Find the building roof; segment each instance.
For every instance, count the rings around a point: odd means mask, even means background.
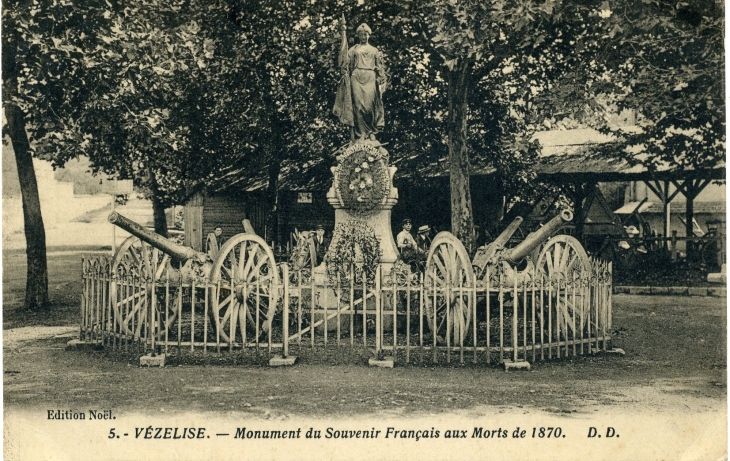
[[[210,195],[227,190],[235,190],[243,192],[265,191],[268,186],[268,173],[266,168],[249,165],[232,165],[219,176],[210,180],[202,181],[186,195],[189,199],[205,188]],[[309,191],[330,188],[329,177],[323,170],[329,172],[328,163],[325,158],[318,161],[311,161],[301,165],[287,164],[282,166],[279,177],[279,187],[291,191]],[[255,175],[250,175],[247,171],[255,167],[257,171]],[[328,177],[326,181],[321,178]]]
[[[581,181],[592,181],[599,182],[686,179],[700,178],[725,179],[725,163],[721,162],[710,171],[675,170],[668,167],[651,171],[639,163],[631,163],[623,145],[614,137],[590,128],[536,132],[533,138],[541,143],[541,153],[536,166],[537,175],[543,179],[556,179],[570,182]],[[282,167],[280,175],[280,188],[295,191],[327,190],[331,186],[330,158],[323,158],[310,161],[303,165],[287,164]],[[238,166],[234,165],[219,177],[201,184],[190,196],[205,186],[210,194],[233,188],[246,192],[265,190],[268,184],[268,175],[265,167],[258,167],[258,174],[251,176],[244,173],[253,166]],[[440,161],[424,167],[424,177],[448,177],[448,168]],[[496,171],[492,168],[475,168],[471,171],[473,176],[488,176]],[[401,178],[408,176],[402,171],[397,175]]]
[[[603,134],[591,128],[581,128],[583,129],[559,130],[555,130],[536,132],[532,139],[540,143],[542,148],[541,153],[541,158],[545,158],[555,156],[563,156],[577,153],[584,145],[598,145],[616,141],[613,136]]]
[[[533,138],[541,143],[541,154],[536,168],[538,175],[546,178],[567,179],[581,179],[606,182],[656,179],[660,180],[671,179],[687,179],[696,177],[718,179],[725,179],[725,162],[721,162],[711,170],[695,171],[686,168],[679,170],[669,165],[651,171],[639,163],[630,161],[630,155],[627,155],[625,146],[617,141],[614,137],[589,128],[568,130],[556,130],[536,133]]]
[[[725,214],[726,203],[719,201],[710,201],[706,202],[694,201],[694,214]],[[642,204],[638,212],[645,214],[663,214],[663,206],[661,202],[651,202],[647,201]],[[641,202],[635,201],[628,203],[613,212],[614,214],[631,215],[636,207]],[[671,204],[671,213],[686,213],[686,202],[682,201],[673,201]]]
[[[614,214],[627,215],[633,214],[635,210],[638,213],[643,213],[649,211],[654,204],[654,202],[650,202],[646,201],[642,203],[643,202],[637,201],[633,201],[625,204],[621,207],[614,211]],[[636,209],[640,204],[640,207],[637,211]]]

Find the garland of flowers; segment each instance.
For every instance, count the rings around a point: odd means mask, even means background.
[[[351,220],[337,225],[334,230],[332,240],[325,258],[325,263],[329,282],[335,284],[339,276],[341,282],[350,280],[350,271],[354,267],[356,277],[364,272],[370,282],[374,280],[375,272],[380,259],[380,243],[376,237],[373,228],[364,222]],[[359,247],[359,255],[356,254]]]
[[[375,146],[360,143],[356,143],[346,149],[342,155],[338,157],[339,163],[336,175],[338,183],[337,192],[341,202],[348,211],[357,216],[365,217],[374,212],[376,207],[381,204],[390,191],[389,175],[385,167],[381,154]]]

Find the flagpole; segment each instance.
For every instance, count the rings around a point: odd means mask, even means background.
[[[342,40],[338,59],[338,63],[341,70],[342,68],[346,74],[349,74],[349,63],[348,46],[346,34],[346,21],[344,13],[343,13],[340,20],[340,28]],[[354,126],[350,124],[349,128],[350,134],[350,139],[353,143],[355,138],[354,133]],[[350,75],[347,75],[348,80]]]

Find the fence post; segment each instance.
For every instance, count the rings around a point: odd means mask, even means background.
[[[79,340],[83,342],[86,328],[86,296],[87,290],[86,263],[86,258],[82,256],[82,265],[81,263],[82,271],[82,290],[80,308],[81,320],[80,325],[79,336]]]
[[[152,357],[156,357],[155,342],[155,324],[156,296],[155,292],[156,288],[155,281],[153,278],[152,280],[148,280],[148,294],[151,298],[148,304],[150,307],[150,318],[149,327],[150,335],[151,353]],[[153,267],[155,270],[156,268],[154,265]]]
[[[518,287],[517,274],[515,270],[513,277],[513,297],[512,328],[512,332],[513,362],[518,362],[518,313],[519,309],[518,294]]]
[[[672,230],[672,235],[670,244],[671,260],[676,262],[677,258],[677,232],[676,230]]]
[[[380,362],[383,360],[382,341],[382,318],[380,296],[380,287],[381,265],[377,266],[375,276],[375,292],[376,294],[375,298],[376,320],[376,350],[377,358]],[[366,304],[366,295],[364,292],[363,300],[364,308]],[[363,271],[363,277],[367,277],[365,271]]]
[[[289,319],[289,296],[288,283],[289,277],[287,264],[282,264],[283,284],[283,313],[282,318],[283,326],[282,324],[283,335],[282,358],[286,359],[288,355],[289,337],[288,327]]]
[[[725,238],[726,230],[726,224],[722,221],[718,226],[716,233],[717,243],[717,250],[718,248],[717,257],[717,264],[721,271],[723,266],[726,262],[726,242]]]

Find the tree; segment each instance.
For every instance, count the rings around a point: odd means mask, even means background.
[[[25,128],[25,118],[23,112],[17,105],[7,104],[5,108],[7,123],[6,129],[12,143],[15,155],[21,188],[26,241],[27,266],[26,291],[24,305],[25,309],[37,309],[45,307],[48,303],[48,279],[45,232],[41,211],[38,190],[28,137]],[[13,53],[4,46],[5,52],[4,57]],[[3,65],[4,72],[9,68]]]
[[[573,9],[571,24],[580,28],[579,40],[565,42],[572,45],[569,52],[583,63],[584,67],[562,66],[573,69],[552,81],[552,91],[542,92],[535,101],[544,114],[553,115],[534,122],[553,126],[556,116],[565,115],[568,122],[590,126],[613,135],[617,141],[597,150],[596,154],[614,158],[618,154],[633,164],[644,165],[650,172],[667,171],[694,177],[705,174],[724,159],[725,143],[724,62],[723,39],[724,13],[717,2],[632,1],[614,1]],[[687,204],[687,236],[692,235],[692,200],[698,191],[693,180],[684,181]],[[627,109],[634,112],[637,125],[626,129],[615,123],[619,113]]]
[[[186,191],[196,183],[218,171],[242,150],[221,150],[221,130],[214,127],[231,125],[230,111],[221,111],[220,98],[227,102],[225,87],[229,82],[220,77],[229,75],[233,60],[225,45],[230,37],[229,20],[221,2],[153,1],[139,0],[120,10],[104,13],[112,22],[98,31],[106,45],[89,50],[86,59],[93,64],[97,78],[113,75],[93,92],[86,105],[80,129],[89,140],[85,149],[96,168],[125,177],[134,178],[137,185],[145,188],[153,204],[156,233],[168,235],[164,209],[180,202]]]
[[[603,32],[613,38],[614,47],[606,53],[604,73],[604,100],[618,109],[627,108],[636,110],[640,131],[619,133],[623,143],[628,146],[627,155],[633,162],[641,163],[651,171],[671,171],[690,174],[714,168],[725,159],[726,136],[724,74],[724,12],[720,3],[713,1],[681,2],[658,1],[605,3],[601,12]],[[686,224],[686,236],[693,236],[693,199],[700,191],[692,179],[681,185],[687,201]]]
[[[204,69],[213,52],[212,40],[197,36],[194,18],[185,12],[208,18],[218,18],[226,12],[207,2],[196,2],[190,10],[182,9],[189,1],[138,1],[125,6],[118,2],[92,1],[76,4],[67,1],[3,0],[3,80],[7,124],[3,129],[10,137],[16,155],[23,198],[28,264],[25,307],[40,308],[48,303],[45,237],[31,156],[39,156],[61,166],[69,159],[84,154],[89,155],[96,170],[133,178],[137,184],[147,185],[153,198],[156,229],[165,234],[164,206],[180,195],[180,179],[204,177],[221,166],[220,158],[181,156],[170,153],[190,146],[188,133],[199,117],[177,117],[186,123],[164,123],[180,114],[181,98],[201,93],[186,84],[200,75],[179,76],[179,72],[191,69]],[[203,129],[205,136],[193,137],[196,141],[215,137]],[[218,41],[225,43],[225,37],[217,30]],[[210,11],[221,11],[218,15],[209,15]]]
[[[242,161],[252,167],[241,173],[255,178],[262,170],[266,172],[267,193],[270,209],[267,234],[279,241],[278,218],[278,200],[279,182],[283,172],[288,174],[290,180],[302,179],[303,184],[313,179],[329,179],[328,167],[334,158],[336,147],[344,143],[344,130],[338,130],[331,122],[330,115],[337,73],[335,65],[338,9],[341,5],[323,2],[273,1],[248,0],[236,3],[235,21],[238,27],[236,34],[237,54],[244,57],[237,65],[235,80],[249,82],[255,90],[249,97],[247,111],[252,129],[250,140],[254,154]],[[308,167],[319,163],[326,167],[313,170]],[[293,172],[308,170],[306,177]],[[312,171],[318,172],[318,178],[311,178]]]
[[[46,84],[45,75],[28,75],[27,67],[23,62],[23,56],[27,49],[36,45],[37,36],[30,32],[29,19],[22,14],[29,6],[29,2],[15,2],[4,0],[2,18],[4,31],[2,37],[3,50],[2,61],[3,68],[2,75],[5,92],[4,102],[7,125],[3,127],[3,132],[9,136],[15,154],[21,188],[25,229],[27,262],[26,293],[24,304],[25,309],[40,309],[48,306],[48,279],[45,234],[36,179],[32,161],[33,148],[26,130],[28,123],[34,121],[33,113],[29,112],[28,95],[24,83],[31,79],[36,83],[40,81]]]
[[[498,87],[520,62],[520,54],[527,55],[545,42],[556,14],[557,1],[521,2],[499,0],[487,2],[455,1],[434,1],[429,24],[428,36],[434,44],[435,50],[445,66],[442,72],[447,88],[448,113],[446,130],[448,142],[451,201],[452,230],[471,252],[474,248],[473,214],[470,193],[470,158],[469,113],[477,105],[470,105],[473,91],[480,88],[495,100],[502,99],[501,108],[515,111],[515,104],[511,103],[509,93],[505,93]],[[505,158],[511,153],[523,152],[525,157],[530,157],[530,144],[516,138],[517,131],[512,127],[492,138],[500,138],[501,152],[494,159]],[[480,113],[487,123],[482,124],[482,135],[486,135],[490,125],[504,129],[508,118],[498,104],[492,104],[491,109],[483,108]]]

